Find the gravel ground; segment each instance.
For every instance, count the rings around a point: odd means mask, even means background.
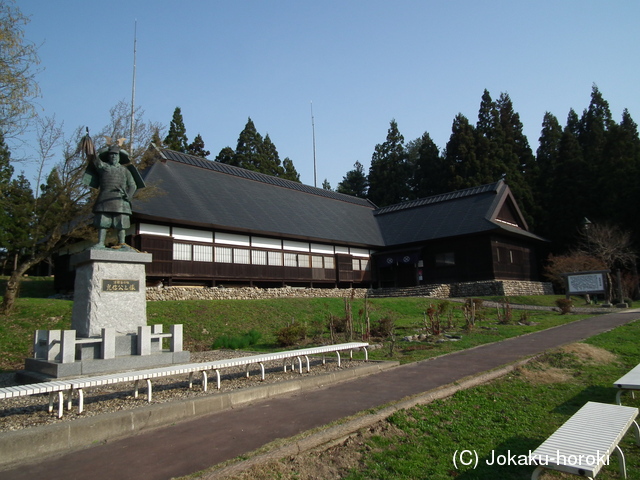
[[[146,393],[146,384],[141,384],[139,399],[133,397],[133,383],[125,382],[119,384],[85,389],[83,414],[77,414],[77,395],[73,396],[73,405],[70,411],[65,410],[63,418],[57,419],[57,399],[53,414],[48,412],[48,394],[36,395],[0,400],[0,431],[12,431],[73,420],[117,411],[130,410],[147,406]],[[259,365],[251,366],[250,377],[246,379],[244,367],[229,368],[221,371],[221,390],[216,390],[215,377],[210,378],[208,392],[203,392],[200,375],[194,376],[194,385],[192,389],[188,389],[188,374],[153,380],[153,403],[163,403],[201,396],[218,394],[244,388],[295,379],[301,374],[288,368],[286,374],[283,370],[282,361],[265,362],[265,380],[261,382]],[[322,357],[309,357],[311,369],[308,374],[305,369],[303,375],[320,375],[346,368],[352,368],[363,365],[364,361],[343,359],[339,369],[335,356],[326,355],[326,364],[322,365]],[[191,362],[205,362],[254,355],[256,352],[242,352],[226,350],[191,353]],[[16,385],[14,373],[0,374],[0,387]]]

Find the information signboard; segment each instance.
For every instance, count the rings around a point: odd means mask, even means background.
[[[563,274],[566,278],[567,286],[567,293],[571,295],[580,295],[606,293],[606,274],[609,271],[593,271],[591,272],[578,272]]]

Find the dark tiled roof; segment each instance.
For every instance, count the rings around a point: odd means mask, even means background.
[[[383,246],[383,240],[373,213],[374,205],[366,200],[320,189],[189,155],[162,149],[163,161],[157,161],[142,174],[148,185],[156,185],[162,192],[146,200],[135,200],[133,212],[142,218],[153,219],[204,227],[250,232],[256,234],[271,235],[365,246]]]
[[[320,189],[296,182],[237,167],[219,162],[211,161],[203,158],[181,153],[166,149],[162,149],[161,151],[164,158],[186,164],[238,177],[308,193],[313,195],[317,195],[368,207],[376,207],[369,200],[342,194],[332,191]]]
[[[407,244],[497,230],[527,237],[538,240],[543,240],[525,230],[493,220],[503,195],[511,196],[504,181],[499,182],[406,202],[378,209],[374,212],[387,246]]]
[[[544,240],[522,228],[495,220],[504,201],[515,202],[508,187],[502,180],[495,183],[406,202],[378,209],[368,200],[341,194],[189,155],[163,149],[157,151],[160,158],[143,175],[148,185],[156,185],[162,192],[146,200],[135,200],[133,213],[143,219],[257,234],[306,239],[313,241],[373,247],[390,247],[492,231],[539,240]]]
[[[501,182],[496,182],[498,183],[489,184],[451,192],[418,199],[396,204],[381,208],[376,211],[376,215],[381,215],[386,213],[420,207],[452,200],[457,200],[472,196],[489,192],[495,193]]]

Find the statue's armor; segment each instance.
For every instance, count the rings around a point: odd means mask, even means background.
[[[100,172],[100,187],[98,196],[93,208],[93,212],[98,213],[118,213],[131,215],[131,197],[136,190],[136,186],[133,178],[128,169],[119,164],[112,165],[101,162],[96,166]]]

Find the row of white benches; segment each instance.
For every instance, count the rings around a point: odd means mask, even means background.
[[[354,350],[362,349],[365,354],[365,361],[368,361],[367,343],[358,342],[347,343],[262,354],[208,362],[182,364],[128,372],[117,373],[66,380],[62,380],[0,388],[0,399],[41,394],[49,394],[49,411],[52,412],[56,396],[58,401],[58,418],[62,417],[64,412],[65,396],[67,409],[71,410],[73,391],[78,393],[78,413],[82,413],[84,406],[84,389],[89,388],[125,382],[134,382],[134,397],[138,399],[138,389],[140,381],[145,381],[147,386],[147,401],[152,402],[152,380],[159,378],[185,374],[189,374],[189,388],[192,388],[194,373],[201,372],[203,389],[207,391],[208,381],[207,372],[214,371],[216,375],[216,381],[217,389],[221,389],[220,370],[232,367],[245,366],[247,378],[251,365],[260,365],[261,379],[265,380],[265,370],[264,363],[283,359],[284,372],[287,370],[287,360],[297,359],[299,373],[303,373],[303,357],[306,364],[306,371],[310,370],[309,356],[322,354],[322,363],[325,364],[325,353],[336,353],[338,366],[341,366],[340,352],[348,351],[351,359]]]
[[[593,479],[604,465],[608,465],[610,455],[614,453],[618,456],[620,472],[623,478],[627,478],[625,458],[619,443],[631,428],[634,432],[636,443],[640,446],[640,429],[636,421],[639,409],[621,405],[621,394],[627,391],[633,392],[640,389],[640,364],[614,382],[613,386],[618,389],[615,405],[592,402],[588,402],[531,454],[532,459],[538,465],[532,475],[532,480],[536,480],[545,469],[551,469]]]

